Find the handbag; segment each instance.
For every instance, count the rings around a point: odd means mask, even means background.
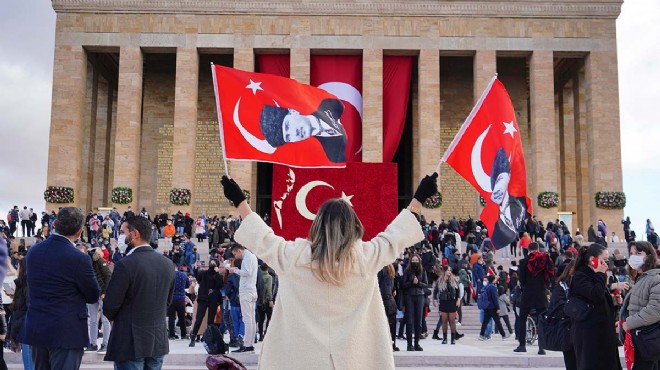
[[[594,307],[593,305],[586,302],[582,299],[577,297],[570,297],[567,301],[564,306],[564,313],[573,320],[578,321],[585,321],[592,311]]]
[[[642,359],[648,361],[655,361],[660,360],[660,322],[659,322],[652,325],[638,328],[630,331],[634,347]]]
[[[538,327],[539,341],[543,349],[554,351],[567,351],[572,350],[573,346],[571,336],[571,319],[562,315],[561,312],[565,303],[561,303],[561,297],[554,296],[560,292],[556,287],[552,293],[551,301],[559,302],[555,307],[551,307],[539,316],[538,321]],[[559,284],[565,295],[568,295],[568,289],[563,281]]]

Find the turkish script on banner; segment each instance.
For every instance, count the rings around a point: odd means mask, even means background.
[[[276,234],[290,240],[300,237],[306,238],[317,211],[326,200],[333,198],[342,198],[350,203],[364,226],[365,232],[363,240],[369,240],[385,229],[398,213],[397,192],[397,168],[395,163],[348,163],[345,169],[304,169],[275,165],[273,169],[272,208],[271,226]]]
[[[215,92],[223,151],[226,159],[261,161],[284,164],[296,167],[317,167],[336,168],[345,166],[347,135],[340,119],[344,111],[344,105],[337,97],[326,91],[286,78],[269,74],[253,73],[212,64]]]
[[[362,119],[363,115],[362,84],[362,56],[358,55],[312,55],[310,59],[310,84],[337,96],[343,103],[345,108],[342,117],[342,122],[345,129],[347,138],[346,155],[347,162],[362,162]]]
[[[519,232],[524,231],[525,220],[532,210],[530,200],[527,196],[525,163],[520,134],[515,116],[515,112],[509,96],[503,84],[495,77],[488,86],[450,145],[442,159],[452,167],[475,188],[486,201],[486,205],[480,216],[486,227],[493,244],[497,249],[507,246],[518,237]]]

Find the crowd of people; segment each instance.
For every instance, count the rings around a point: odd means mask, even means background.
[[[160,302],[165,306],[154,316],[166,318],[164,329],[169,340],[185,339],[194,347],[208,326],[213,325],[229,337],[233,352],[254,352],[254,343],[265,339],[272,316],[277,316],[280,276],[291,277],[278,258],[274,269],[267,261],[273,257],[256,247],[252,237],[236,238],[247,215],[239,209],[240,216],[190,217],[189,213],[157,214],[152,218],[145,208],[135,214],[130,207],[121,214],[115,209],[106,214],[64,208],[37,216],[32,209],[14,207],[0,223],[0,234],[9,247],[9,269],[1,315],[9,325],[0,320],[0,336],[5,330],[7,347],[22,352],[25,369],[41,368],[34,364],[48,362],[52,368],[79,363],[78,352],[63,354],[53,350],[62,347],[62,340],[43,335],[39,306],[55,295],[68,296],[67,288],[46,283],[50,279],[68,275],[86,309],[77,315],[85,319],[85,339],[72,335],[67,346],[82,349],[106,354],[106,359],[122,364],[151,358],[154,369],[161,365],[168,346],[155,346],[144,353],[135,342],[125,341],[131,322],[130,315]],[[560,319],[571,321],[570,345],[563,352],[567,369],[619,369],[618,349],[625,341],[625,332],[660,323],[660,271],[658,267],[658,238],[649,219],[646,224],[646,241],[637,241],[629,219],[622,220],[623,240],[601,220],[588,228],[586,239],[579,231],[574,235],[559,219],[544,225],[531,216],[516,241],[497,251],[483,223],[472,218],[429,221],[417,216],[421,240],[408,244],[377,272],[377,283],[388,323],[391,351],[398,351],[396,339],[405,339],[407,351],[424,351],[420,342],[430,336],[444,344],[454,344],[465,335],[459,333],[463,306],[478,305],[481,325],[478,340],[489,341],[494,333],[505,339],[513,335],[518,343],[515,352],[527,352],[527,319],[531,316],[536,323],[547,312],[562,312]],[[161,296],[128,306],[125,299],[141,288],[127,283],[136,278],[133,270],[146,270],[161,288]],[[587,320],[579,320],[559,310],[569,300],[586,302],[591,309]],[[28,274],[29,267],[55,263],[65,267],[67,258],[83,268],[66,271],[53,267],[53,272]],[[44,247],[48,242],[73,245],[79,253],[54,257]],[[157,250],[163,256],[150,262],[150,269],[142,268],[147,258],[133,251]],[[322,281],[342,280],[327,266],[312,278]],[[651,369],[658,364],[637,353],[634,369]],[[201,257],[196,245],[208,238],[209,259]],[[616,250],[610,257],[607,244],[627,242],[627,250]],[[430,310],[439,310],[438,323],[426,323]],[[61,330],[67,332],[80,323],[63,321]],[[34,236],[35,246],[16,236],[20,230],[24,237]],[[547,347],[539,337],[538,354],[543,355]],[[158,334],[148,330],[144,335],[145,339]],[[268,215],[258,219],[267,227]],[[155,319],[152,329],[163,326]],[[80,230],[72,225],[80,220]],[[261,229],[251,222],[249,228]]]

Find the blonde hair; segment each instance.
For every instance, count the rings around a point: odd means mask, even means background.
[[[317,279],[334,285],[341,286],[355,263],[354,244],[362,238],[364,231],[361,223],[351,206],[342,199],[330,199],[321,206],[310,229],[309,238],[311,242],[312,262],[311,271]]]

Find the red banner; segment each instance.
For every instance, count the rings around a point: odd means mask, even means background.
[[[346,132],[340,120],[343,116],[344,106],[335,96],[321,89],[301,84],[294,80],[268,74],[255,73],[214,65],[212,69],[214,81],[223,151],[226,159],[251,160],[284,164],[296,167],[344,167],[346,160]]]
[[[256,59],[259,73],[265,73],[288,78],[290,77],[290,54],[257,54]]]
[[[345,108],[341,120],[347,134],[346,158],[347,162],[362,162],[362,114],[363,110],[362,99],[362,56],[358,55],[341,56],[337,55],[311,55],[311,64],[310,84],[325,90],[341,99]]]
[[[530,201],[526,193],[526,171],[521,139],[512,103],[506,90],[500,81],[494,78],[488,86],[452,142],[442,159],[452,167],[476,189],[487,202],[480,216],[486,227],[493,243],[498,249],[506,246],[516,239],[519,232],[524,231],[526,217],[532,210]]]
[[[364,240],[371,239],[384,229],[397,216],[397,166],[392,163],[348,163],[344,169],[299,169],[276,165],[273,169],[273,186],[272,191],[273,203],[271,217],[271,225],[275,233],[289,240],[299,237],[306,238],[317,211],[324,202],[331,198],[343,198],[351,204],[362,223],[365,230]]]
[[[409,99],[413,57],[409,56],[383,56],[383,162],[391,162],[399,145],[405,124]]]

